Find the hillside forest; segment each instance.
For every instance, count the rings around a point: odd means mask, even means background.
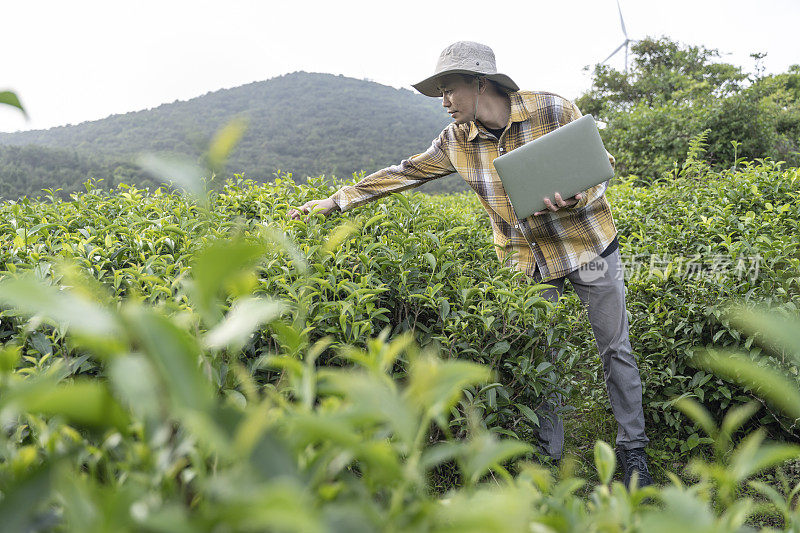
[[[153,188],[161,183],[137,166],[137,155],[144,152],[160,154],[177,153],[198,161],[214,132],[234,116],[247,119],[248,129],[229,158],[225,174],[239,174],[263,182],[271,181],[279,171],[288,172],[299,182],[320,175],[345,179],[360,171],[367,174],[425,150],[449,120],[438,99],[342,76],[298,72],[145,110],[76,125],[29,132],[0,133],[0,197],[8,199],[39,195],[43,189],[62,189],[62,196],[83,188],[81,183],[90,178],[102,179],[100,186],[110,189],[121,183]],[[707,157],[713,168],[731,167],[736,159],[768,157],[795,165],[800,164],[800,67],[794,66],[783,74],[764,75],[760,55],[754,54],[754,72],[723,62],[718,51],[699,46],[683,45],[664,38],[643,40],[633,45],[631,67],[626,73],[601,64],[594,68],[591,89],[575,100],[584,114],[590,113],[607,124],[601,133],[609,151],[615,155],[620,175],[635,174],[646,182],[668,173],[685,158],[691,137],[709,128]],[[459,176],[450,176],[424,185],[422,192],[451,192],[468,190]]]
[[[186,101],[178,101],[147,110],[112,116],[101,120],[45,130],[0,134],[0,197],[13,200],[23,195],[38,195],[42,189],[62,188],[65,193],[82,189],[82,183],[88,178],[103,178],[103,187],[112,188],[120,183],[154,187],[159,185],[135,163],[140,153],[177,154],[198,160],[215,132],[235,116],[247,119],[247,131],[229,157],[226,172],[240,174],[261,181],[270,181],[278,171],[290,172],[301,183],[309,176],[325,175],[346,178],[357,172],[372,172],[425,149],[450,120],[437,100],[372,82],[325,74],[297,72],[265,81],[214,92]],[[455,177],[440,181],[440,190],[465,190]]]

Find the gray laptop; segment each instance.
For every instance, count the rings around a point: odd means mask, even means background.
[[[548,196],[555,206],[554,192],[559,192],[564,200],[613,177],[614,173],[592,115],[586,115],[497,158],[493,162],[518,219],[526,218],[536,212],[546,209],[543,199]]]

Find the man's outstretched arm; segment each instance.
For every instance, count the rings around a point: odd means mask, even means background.
[[[444,130],[432,143],[428,150],[404,160],[400,164],[382,169],[366,177],[354,185],[342,188],[327,199],[313,200],[289,211],[288,215],[292,218],[298,219],[304,214],[315,210],[319,213],[326,215],[335,210],[345,211],[391,194],[419,186],[430,180],[445,176],[455,172],[446,149],[448,130]]]

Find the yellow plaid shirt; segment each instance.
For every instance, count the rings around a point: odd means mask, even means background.
[[[427,151],[413,156],[397,165],[382,169],[364,178],[354,185],[341,188],[331,197],[341,210],[345,211],[393,193],[419,186],[428,181],[457,172],[478,195],[491,220],[494,243],[500,260],[519,269],[532,277],[538,265],[543,282],[561,277],[575,270],[601,253],[614,239],[616,231],[609,204],[605,196],[608,181],[584,191],[584,197],[574,206],[518,220],[492,163],[495,158],[583,116],[573,103],[553,93],[520,91],[510,93],[510,120],[499,140],[476,120],[466,124],[450,124],[433,142]],[[615,159],[609,154],[612,165]]]

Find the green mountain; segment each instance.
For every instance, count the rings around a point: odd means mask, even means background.
[[[244,116],[249,120],[248,130],[230,157],[227,170],[261,181],[269,181],[277,171],[290,172],[297,181],[305,181],[306,176],[331,175],[346,178],[359,171],[369,173],[425,150],[450,120],[438,101],[404,89],[397,89],[372,82],[327,74],[296,72],[264,81],[209,93],[187,101],[178,101],[152,109],[111,116],[101,120],[43,130],[0,134],[0,197],[7,198],[39,194],[42,188],[61,188],[67,192],[80,189],[82,182],[91,177],[102,178],[107,187],[122,182],[150,186],[157,184],[134,165],[135,157],[142,152],[176,153],[199,158],[214,132],[233,117]],[[466,190],[463,182],[457,175],[423,186],[427,192]]]

